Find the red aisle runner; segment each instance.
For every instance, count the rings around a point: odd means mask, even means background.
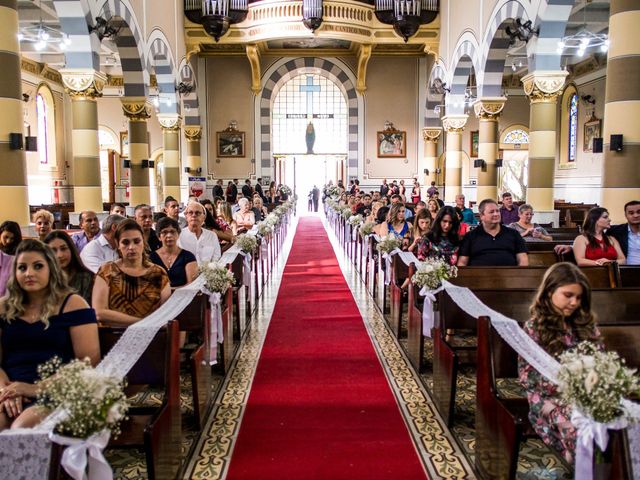
[[[255,377],[227,478],[232,479],[351,479],[425,479],[425,474],[350,291],[344,279],[320,219],[307,217],[300,219]]]

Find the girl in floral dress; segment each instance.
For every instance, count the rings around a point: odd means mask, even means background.
[[[459,221],[457,216],[453,207],[446,206],[439,210],[434,221],[430,232],[419,241],[417,248],[417,259],[424,262],[427,258],[441,258],[451,265],[456,265],[457,261],[457,254],[460,243],[458,234],[459,226]]]
[[[531,319],[525,323],[524,329],[533,340],[556,359],[565,351],[575,347],[582,341],[588,340],[601,346],[600,333],[596,326],[595,317],[591,311],[591,289],[587,279],[576,265],[568,263],[558,263],[549,268],[537,293],[533,304],[530,309]],[[545,443],[560,453],[568,463],[572,464],[574,460],[576,437],[576,431],[571,421],[571,407],[562,402],[558,395],[558,386],[543,376],[523,359],[519,357],[519,379],[526,391],[530,407],[529,419],[535,431]]]

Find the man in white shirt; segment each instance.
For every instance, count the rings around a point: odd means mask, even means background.
[[[180,247],[194,254],[198,263],[205,263],[221,259],[221,250],[217,235],[210,231],[202,228],[205,218],[205,207],[197,202],[190,202],[187,206],[184,213],[187,220],[187,227],[181,231],[178,243]]]
[[[115,237],[115,231],[117,227],[125,218],[119,215],[113,214],[107,217],[103,223],[102,234],[98,237],[90,241],[83,249],[80,256],[85,266],[95,274],[102,265],[107,262],[117,260],[119,257],[117,251],[117,247]]]

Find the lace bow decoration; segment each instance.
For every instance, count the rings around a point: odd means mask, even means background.
[[[110,430],[103,430],[85,439],[81,439],[63,436],[50,432],[49,436],[50,440],[61,445],[67,446],[62,456],[61,465],[70,476],[75,480],[113,480],[113,471],[103,455],[103,450],[107,446],[110,436]],[[89,475],[87,475],[87,465],[89,468]]]

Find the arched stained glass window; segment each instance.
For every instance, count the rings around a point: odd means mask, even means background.
[[[45,165],[49,163],[48,146],[48,134],[47,107],[46,102],[42,94],[38,94],[36,98],[37,128],[37,145],[39,158],[41,164]]]
[[[577,143],[578,121],[578,94],[573,94],[569,99],[568,109],[569,111],[569,127],[568,132],[569,136],[568,141],[568,162],[574,162],[577,158]]]
[[[528,133],[524,130],[520,129],[514,129],[507,133],[502,143],[507,144],[529,144],[529,137]]]

